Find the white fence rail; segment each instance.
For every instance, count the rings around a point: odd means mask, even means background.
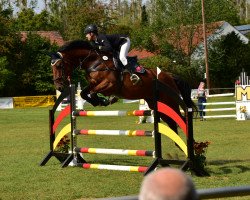
[[[231,107],[215,108],[207,108],[203,109],[203,112],[206,112],[206,115],[202,117],[205,119],[212,118],[236,118],[236,102],[234,101],[229,101],[227,102],[210,102],[204,103],[201,105],[208,106],[217,106],[232,105]],[[233,93],[226,93],[222,94],[218,94],[210,95],[206,96],[209,98],[214,97],[212,98],[219,97],[226,97],[235,96],[235,94]],[[227,114],[215,115],[217,114],[211,115],[207,115],[208,112],[223,112],[225,111],[234,111],[235,114]]]

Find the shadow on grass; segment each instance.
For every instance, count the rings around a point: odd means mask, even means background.
[[[210,161],[208,162],[208,166],[213,166],[211,165],[218,166],[220,167],[217,170],[216,168],[216,172],[212,172],[214,171],[210,169],[208,169],[209,173],[214,174],[230,174],[235,173],[235,171],[236,169],[238,173],[243,173],[248,172],[250,171],[250,167],[246,167],[248,161],[249,163],[250,161],[249,159],[245,160],[218,160]]]

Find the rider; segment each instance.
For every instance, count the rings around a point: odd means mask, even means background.
[[[118,52],[119,54],[119,58],[124,67],[131,73],[130,80],[134,83],[136,84],[140,79],[137,75],[132,73],[131,70],[130,66],[127,59],[127,55],[130,47],[130,40],[128,36],[127,35],[119,34],[106,35],[98,33],[98,29],[96,25],[92,24],[91,24],[86,27],[84,32],[85,32],[87,40],[90,41],[90,42],[93,47],[98,49],[102,51],[110,52],[114,53]]]

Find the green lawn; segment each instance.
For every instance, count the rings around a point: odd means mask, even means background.
[[[0,200],[11,199],[59,199],[69,200],[76,199],[87,199],[105,197],[111,197],[138,194],[140,184],[143,178],[143,173],[130,172],[84,169],[76,167],[71,167],[61,168],[59,162],[54,158],[50,159],[48,163],[42,167],[38,166],[40,162],[49,151],[49,135],[48,112],[49,108],[30,108],[26,109],[18,109],[0,110],[0,132],[1,160],[0,171],[1,175],[0,184]],[[208,164],[206,168],[211,175],[210,177],[199,177],[193,176],[196,187],[200,189],[233,186],[250,185],[250,134],[249,129],[250,125],[250,121],[237,121],[234,119],[209,119],[205,121],[194,120],[194,135],[196,141],[211,141],[207,154]],[[110,136],[78,136],[78,143],[80,147],[84,146],[88,147],[134,149],[146,149],[153,150],[153,139],[142,137]],[[83,118],[77,118],[77,128],[82,129],[140,129],[153,130],[153,124],[135,124],[139,117],[93,117]],[[94,163],[113,164],[136,165],[148,165],[152,162],[152,158],[146,158],[131,156],[115,156],[107,155],[87,154],[83,157],[88,161]],[[163,156],[167,158],[168,156],[183,158],[183,153],[175,147],[174,143],[167,138],[163,137]],[[131,110],[138,109],[138,104],[122,104],[120,102],[107,108],[96,108],[96,110]],[[59,127],[59,130],[71,120],[66,118]],[[250,199],[245,197],[239,199]],[[87,109],[94,109],[88,106]],[[183,133],[179,134],[184,138]]]

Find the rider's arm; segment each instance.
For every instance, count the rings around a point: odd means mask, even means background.
[[[90,41],[90,45],[95,49],[98,50],[100,45],[94,41]]]
[[[102,34],[98,35],[99,50],[109,52],[113,52],[113,49],[110,43],[105,35],[100,35]]]

